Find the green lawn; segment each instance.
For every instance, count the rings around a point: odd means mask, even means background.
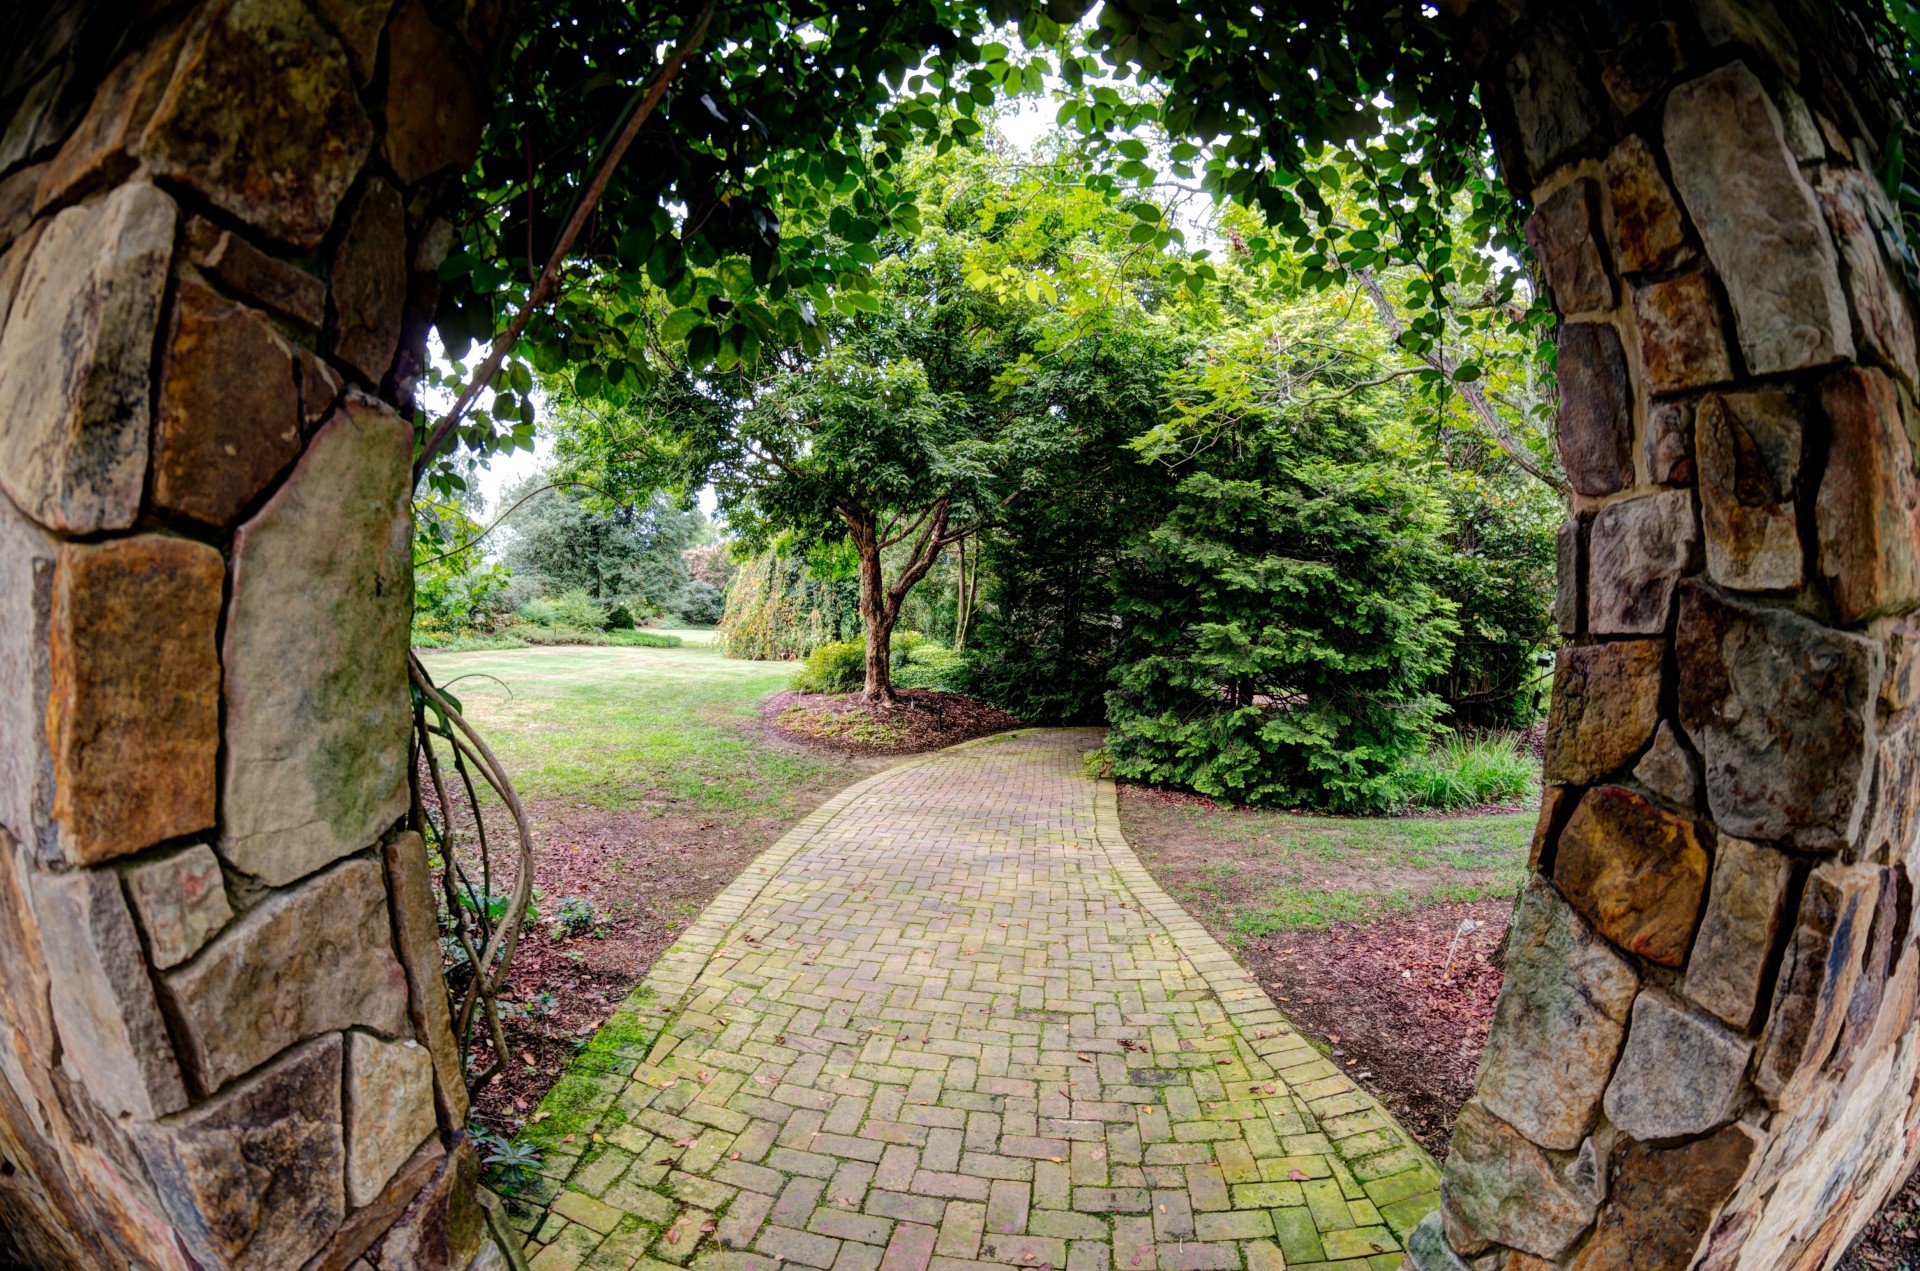
[[[1314,930],[1432,903],[1469,901],[1513,894],[1524,881],[1534,816],[1532,811],[1465,817],[1340,818],[1214,807],[1130,788],[1123,791],[1122,818],[1126,833],[1162,886],[1210,926],[1250,939],[1285,931]]]
[[[758,739],[757,703],[764,695],[783,689],[794,672],[794,664],[727,660],[706,643],[671,649],[566,646],[460,653],[423,651],[419,656],[431,675],[460,699],[463,712],[500,756],[524,800],[554,800],[612,811],[643,804],[667,804],[688,812],[746,812],[758,815],[800,814],[806,808],[791,806],[803,790],[814,793],[845,771],[845,762],[778,749]]]

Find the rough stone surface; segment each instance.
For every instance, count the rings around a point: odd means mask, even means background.
[[[397,951],[409,984],[409,1008],[415,1034],[425,1042],[436,1072],[435,1094],[444,1126],[451,1131],[467,1124],[469,1105],[464,1071],[451,1028],[451,1014],[444,975],[433,880],[423,838],[410,830],[398,836],[384,849],[387,877],[394,917]]]
[[[91,206],[68,208],[53,219],[30,257],[0,343],[0,488],[26,513],[50,528],[78,534],[131,526],[138,509],[148,447],[150,363],[177,213],[171,200],[149,185],[123,186]]]
[[[1704,895],[1710,865],[1693,822],[1665,811],[1626,788],[1611,786],[1592,789],[1575,809],[1561,835],[1554,865],[1554,880],[1564,898],[1612,943],[1665,966],[1682,966]]]
[[[219,669],[215,644],[224,569],[218,550],[203,544],[156,534],[61,547],[53,592],[46,719],[53,785],[52,818],[61,855],[70,862],[90,863],[130,853],[164,839],[210,828],[214,821],[215,763],[219,740]]]
[[[154,440],[153,499],[158,507],[213,526],[226,526],[301,452],[301,429],[292,350],[261,313],[227,299],[196,280],[183,278],[178,282]]]
[[[411,184],[456,164],[467,163],[478,147],[487,105],[486,94],[460,42],[435,25],[422,0],[410,0],[395,16],[388,34],[392,64],[413,67],[413,74],[389,77],[386,110],[388,125],[382,152],[403,183]]]
[[[1815,514],[1819,532],[1818,568],[1831,589],[1838,620],[1849,624],[1866,615],[1911,604],[1920,592],[1920,482],[1915,479],[1912,445],[1903,422],[1899,396],[1890,379],[1877,369],[1856,367],[1837,372],[1822,381],[1819,400],[1832,428],[1829,455],[1817,496]]]
[[[1911,928],[1912,890],[1903,866],[1886,866],[1879,870],[1879,883],[1860,974],[1849,1000],[1845,1022],[1829,1065],[1832,1070],[1843,1073],[1850,1068],[1875,1027],[1887,995],[1896,960]],[[1907,1012],[1912,1012],[1911,992],[1907,993]],[[1886,1014],[1901,1008],[1888,1003]]]
[[[238,1086],[163,1123],[134,1126],[133,1135],[182,1241],[202,1265],[244,1271],[282,1271],[300,1266],[322,1245],[344,1215],[340,1037],[330,1034],[294,1051]]]
[[[1681,216],[1649,145],[1636,134],[1625,139],[1608,155],[1604,170],[1615,223],[1614,247],[1622,270],[1628,273],[1664,271],[1682,263],[1691,253],[1686,244]]]
[[[1561,814],[1572,806],[1574,792],[1564,785],[1550,784],[1544,788],[1531,844],[1529,867],[1537,869],[1545,858],[1546,850],[1554,838],[1555,827],[1565,819]]]
[[[1696,429],[1700,495],[1709,575],[1722,586],[1745,590],[1787,589],[1800,585],[1804,565],[1796,509],[1803,431],[1799,409],[1793,395],[1778,389],[1750,392],[1706,395],[1698,404]]]
[[[1551,612],[1557,630],[1569,637],[1577,632],[1582,613],[1579,579],[1579,565],[1581,521],[1576,515],[1563,522],[1556,535],[1556,580]]]
[[[125,872],[127,891],[146,937],[153,966],[166,970],[192,956],[233,916],[217,858],[209,847],[199,843],[175,854],[140,862]]]
[[[1687,969],[1684,989],[1688,997],[1743,1032],[1751,1027],[1792,875],[1791,859],[1766,847],[1723,834],[1718,838],[1710,896]]]
[[[316,247],[331,225],[335,208],[359,170],[372,143],[373,129],[357,98],[348,58],[336,40],[298,0],[234,0],[216,9],[214,19],[196,31],[181,54],[178,69],[141,141],[141,154],[154,172],[192,189],[223,210],[302,250]]]
[[[1613,285],[1594,232],[1597,212],[1598,185],[1590,178],[1576,178],[1542,200],[1526,228],[1527,241],[1544,264],[1555,303],[1562,313],[1573,314],[1605,310],[1613,306]]]
[[[314,1255],[301,1271],[374,1271],[361,1255],[392,1227],[435,1174],[447,1154],[438,1137],[427,1141],[394,1175],[385,1188],[373,1202],[351,1211],[321,1251]]]
[[[187,223],[188,256],[194,265],[223,285],[290,320],[317,331],[325,322],[327,287],[318,277],[264,252],[243,237],[196,216]]]
[[[1559,373],[1561,409],[1559,439],[1562,461],[1572,487],[1581,495],[1596,496],[1614,493],[1627,487],[1633,478],[1631,401],[1632,387],[1619,334],[1610,324],[1570,323],[1562,327],[1559,336]]]
[[[302,430],[308,436],[331,414],[345,386],[339,374],[312,352],[304,348],[297,348],[295,363],[295,378],[299,389]]]
[[[1624,1035],[1627,1016],[1640,982],[1630,965],[1602,941],[1548,883],[1536,876],[1524,892],[1509,934],[1505,979],[1477,1081],[1478,1097],[1492,1113],[1541,1146],[1564,1150],[1576,1149],[1591,1126]]]
[[[1852,358],[1854,351],[1846,298],[1839,279],[1835,251],[1816,200],[1787,145],[1779,115],[1760,82],[1743,63],[1734,62],[1682,85],[1669,94],[1663,128],[1674,180],[1727,291],[1749,369],[1764,376]]]
[[[1623,1143],[1616,1156],[1612,1203],[1601,1212],[1592,1237],[1569,1265],[1569,1271],[1688,1271],[1726,1201],[1738,1186],[1756,1149],[1757,1133],[1737,1123],[1699,1141],[1666,1150],[1631,1141]]]
[[[1690,580],[1682,589],[1675,649],[1678,676],[1680,721],[1703,758],[1708,805],[1722,833],[1814,850],[1833,850],[1853,841],[1867,803],[1874,707],[1881,676],[1882,651],[1865,637],[1833,630],[1791,611],[1743,604]]]
[[[375,1202],[396,1172],[437,1128],[433,1096],[433,1064],[426,1049],[411,1039],[387,1041],[359,1031],[346,1034],[345,1103],[347,1204],[353,1210]]]
[[[1621,768],[1645,746],[1657,723],[1665,642],[1652,640],[1630,640],[1560,650],[1546,736],[1545,780],[1587,785]]]
[[[35,871],[30,880],[31,901],[49,974],[53,1016],[61,1039],[62,1062],[110,1115],[149,1119],[179,1110],[188,1100],[145,967],[137,933],[122,896],[118,880],[111,870],[85,870],[62,875]]]
[[[405,255],[406,231],[404,210],[398,193],[383,181],[371,181],[354,209],[346,234],[335,254],[331,274],[335,313],[335,352],[376,387],[382,380],[398,346],[406,283]]]
[[[1651,791],[1672,803],[1691,806],[1696,796],[1699,780],[1699,766],[1671,722],[1663,721],[1658,727],[1653,744],[1632,771],[1634,776]]]
[[[1650,477],[1659,484],[1682,485],[1693,480],[1695,472],[1694,453],[1694,410],[1690,404],[1682,402],[1659,402],[1649,406],[1645,453]]]
[[[1781,964],[1753,1078],[1755,1086],[1777,1107],[1791,1103],[1795,1093],[1824,1061],[1843,1024],[1861,968],[1861,953],[1867,939],[1880,881],[1878,869],[1862,865],[1849,866],[1830,862],[1814,870],[1806,882],[1795,927]]]
[[[393,5],[393,0],[314,0],[314,8],[340,39],[357,82],[364,85],[370,80],[375,70],[379,38]]]
[[[1593,1221],[1595,1207],[1567,1186],[1544,1153],[1519,1132],[1490,1113],[1479,1098],[1464,1104],[1455,1123],[1449,1153],[1442,1173],[1442,1195],[1447,1206],[1492,1241],[1550,1259],[1559,1258]]]
[[[1706,275],[1695,272],[1633,287],[1632,301],[1639,332],[1642,361],[1649,392],[1667,394],[1723,383],[1734,377],[1723,336],[1718,305]]]
[[[1635,1002],[1627,1042],[1606,1094],[1603,1107],[1609,1121],[1635,1139],[1644,1141],[1690,1137],[1704,1133],[1733,1120],[1753,1043],[1733,1035],[1716,1022],[1690,1012],[1653,993],[1644,991]]]
[[[406,978],[390,952],[388,908],[379,866],[365,859],[348,862],[292,890],[271,895],[228,926],[196,959],[161,978],[171,1016],[177,1021],[196,1080],[203,1089],[213,1090],[292,1044],[328,1032],[359,1025],[391,1037],[407,1034]]]
[[[3,329],[32,252],[45,228],[46,222],[37,222],[24,232],[0,254],[0,329]]]
[[[0,820],[15,840],[46,856],[58,850],[52,841],[41,842],[45,805],[51,797],[46,788],[45,697],[50,676],[47,636],[59,544],[20,514],[9,500],[0,495]]]
[[[1435,1211],[1422,1220],[1408,1235],[1406,1241],[1407,1259],[1414,1271],[1469,1271],[1468,1266],[1450,1245],[1444,1233],[1442,1212]]]
[[[1675,587],[1681,575],[1694,567],[1699,551],[1698,527],[1694,517],[1692,492],[1683,489],[1666,491],[1609,504],[1595,516],[1591,531],[1588,583],[1588,628],[1596,635],[1660,634],[1666,630]]]
[[[367,845],[405,812],[407,797],[405,765],[410,725],[405,661],[412,589],[409,494],[412,435],[406,422],[370,399],[352,399],[320,430],[283,486],[237,535],[224,661],[227,702],[222,854],[232,865],[273,885],[285,884]],[[299,623],[285,621],[294,611],[307,616]]]
[[[121,61],[111,68],[89,102],[86,113],[50,161],[41,166],[34,201],[42,211],[129,175],[135,167],[139,136],[171,78],[181,39],[178,28],[133,57]]]
[[[372,1252],[380,1267],[466,1267],[474,1259],[485,1236],[485,1218],[475,1199],[479,1170],[478,1156],[470,1143],[463,1143],[444,1159],[432,1179]]]
[[[1561,156],[1586,141],[1596,124],[1598,108],[1585,84],[1576,53],[1557,27],[1535,26],[1503,68],[1506,86],[1528,165],[1535,179],[1549,171]]]
[[[1916,331],[1912,305],[1896,266],[1890,265],[1886,243],[1904,244],[1904,235],[1880,185],[1864,172],[1853,168],[1825,168],[1817,192],[1837,242],[1856,321],[1856,335],[1863,352],[1870,354],[1912,387],[1920,382],[1920,367],[1916,367]]]

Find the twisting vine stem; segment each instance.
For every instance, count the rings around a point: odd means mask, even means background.
[[[449,988],[453,1025],[470,1091],[477,1092],[502,1071],[510,1057],[497,1004],[524,924],[532,889],[533,845],[529,821],[504,769],[480,735],[462,717],[456,700],[435,685],[417,657],[408,656],[413,695],[414,723],[412,825],[439,854],[447,920],[470,973],[460,989]],[[493,892],[494,862],[474,779],[475,773],[511,813],[517,840],[513,888],[502,905]],[[462,842],[448,776],[458,782],[472,826],[471,849],[481,876],[477,889],[461,857]],[[471,1070],[477,1029],[491,1054],[491,1061],[478,1074]],[[443,745],[451,762],[451,775],[442,765]]]

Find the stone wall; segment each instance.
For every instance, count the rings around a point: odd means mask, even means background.
[[[1466,12],[1506,173],[1534,209],[1528,232],[1560,311],[1560,449],[1575,495],[1562,538],[1557,620],[1569,642],[1559,661],[1532,878],[1510,934],[1507,977],[1473,1100],[1462,1110],[1445,1171],[1442,1210],[1422,1228],[1414,1261],[1420,1268],[1756,1271],[1827,1266],[1916,1162],[1919,954],[1911,921],[1920,783],[1920,530],[1912,255],[1873,173],[1890,123],[1833,7],[1811,22],[1765,0],[1568,4],[1480,1]]]
[[[411,390],[449,231],[439,212],[476,147],[500,14],[456,0],[153,0],[35,5],[0,77],[0,986],[0,1256],[43,1268],[452,1269],[487,1260],[458,1059],[449,1032],[424,845],[402,829],[408,808]]]

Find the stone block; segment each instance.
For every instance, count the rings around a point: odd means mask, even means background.
[[[1843,1024],[1859,974],[1880,883],[1879,871],[1871,866],[1828,863],[1813,870],[1806,883],[1795,927],[1781,963],[1753,1077],[1755,1085],[1775,1107],[1787,1106],[1827,1057]]]
[[[1846,296],[1839,279],[1835,250],[1817,202],[1786,143],[1781,117],[1756,75],[1743,64],[1735,61],[1679,86],[1668,96],[1664,124],[1667,156],[1676,185],[1728,294],[1749,371],[1764,376],[1851,359],[1854,353]]]
[[[52,1012],[61,1040],[61,1062],[111,1116],[149,1120],[184,1108],[188,1100],[166,1028],[155,999],[137,933],[122,896],[118,877],[110,870],[83,870],[64,874],[35,871],[28,880],[31,903],[49,976]]]
[[[331,1034],[300,1047],[225,1093],[161,1123],[133,1126],[133,1137],[182,1243],[200,1265],[240,1271],[281,1271],[300,1266],[323,1245],[344,1215],[340,1037]]]
[[[1718,838],[1709,900],[1688,965],[1684,984],[1687,996],[1743,1033],[1752,1026],[1767,965],[1782,920],[1783,908],[1793,871],[1790,858],[1761,845],[1723,834]]]
[[[1479,1098],[1464,1104],[1456,1121],[1441,1184],[1443,1203],[1488,1240],[1552,1260],[1564,1254],[1593,1221],[1595,1206],[1568,1187],[1547,1155],[1514,1128],[1492,1114]]]
[[[370,81],[375,70],[380,35],[393,6],[393,0],[314,0],[314,8],[339,37],[357,83],[364,86]]]
[[[1557,339],[1561,399],[1559,442],[1562,461],[1573,489],[1582,495],[1599,496],[1623,490],[1633,481],[1632,442],[1632,386],[1619,333],[1609,324],[1581,322],[1564,324]]]
[[[407,801],[406,765],[410,727],[406,655],[411,603],[410,469],[413,432],[406,422],[372,399],[351,398],[314,437],[295,469],[258,514],[238,531],[223,659],[227,708],[222,837],[216,846],[230,864],[273,885],[286,884],[370,844],[405,813]]]
[[[1653,744],[1633,770],[1633,776],[1654,793],[1674,804],[1692,806],[1696,799],[1699,783],[1699,767],[1695,758],[1670,722],[1663,721],[1658,727]]]
[[[1592,789],[1574,810],[1560,837],[1553,878],[1561,894],[1599,933],[1617,945],[1667,967],[1682,966],[1704,897],[1709,865],[1694,822],[1665,811],[1639,795],[1616,785]]]
[[[224,571],[219,551],[205,544],[159,535],[142,535],[94,544],[68,544],[59,549],[49,628],[49,680],[46,703],[53,822],[59,854],[70,863],[90,863],[124,855],[168,838],[210,828],[214,821],[215,765],[219,741],[219,670],[215,643]]]
[[[356,1209],[375,1202],[399,1169],[437,1128],[433,1091],[433,1064],[426,1049],[411,1039],[387,1041],[362,1032],[346,1034],[345,1103],[346,1162],[346,1193],[349,1208]]]
[[[1561,157],[1586,142],[1594,130],[1601,109],[1587,85],[1578,52],[1557,25],[1536,24],[1504,65],[1504,81],[1531,177],[1514,183],[1518,189],[1536,182],[1554,167]]]
[[[300,1271],[374,1271],[361,1256],[392,1227],[432,1178],[447,1154],[439,1139],[433,1138],[424,1143],[395,1173],[383,1191],[371,1203],[352,1210],[321,1249]],[[478,1263],[464,1271],[474,1271]],[[507,1271],[503,1263],[497,1271]]]
[[[1651,404],[1648,409],[1647,434],[1644,447],[1649,474],[1655,482],[1667,485],[1683,485],[1694,480],[1694,409],[1690,403],[1674,401]]]
[[[41,166],[33,200],[37,210],[44,211],[92,190],[125,179],[136,167],[139,138],[173,75],[185,24],[180,24],[134,55],[115,62],[91,97],[87,111],[50,160]]]
[[[196,27],[182,51],[175,74],[142,137],[139,151],[154,174],[179,183],[233,216],[305,251],[318,246],[332,224],[334,211],[362,166],[373,141],[373,128],[358,99],[349,60],[338,42],[299,0],[234,0],[215,9],[211,20]]]
[[[261,313],[226,298],[195,279],[182,277],[176,290],[154,440],[152,499],[158,508],[216,527],[224,527],[247,507],[300,453],[302,439],[292,350]]]
[[[1852,367],[1827,377],[1820,385],[1820,401],[1831,427],[1830,447],[1814,508],[1819,535],[1818,569],[1831,590],[1838,621],[1849,624],[1867,615],[1909,606],[1920,593],[1920,482],[1915,479],[1913,451],[1904,422],[1899,394],[1888,377],[1875,368]]]
[[[1612,1201],[1599,1215],[1593,1235],[1568,1266],[1569,1271],[1687,1271],[1697,1256],[1723,1206],[1743,1178],[1759,1143],[1757,1133],[1743,1124],[1733,1124],[1706,1138],[1675,1148],[1655,1148],[1639,1142],[1624,1142],[1616,1154]]]
[[[1608,94],[1623,115],[1631,114],[1658,92],[1684,63],[1676,23],[1669,21],[1644,23],[1631,33],[1612,54],[1604,59],[1602,80]]]
[[[1912,888],[1903,866],[1882,866],[1859,977],[1850,996],[1845,1020],[1829,1066],[1835,1072],[1848,1072],[1874,1028],[1884,1007],[1890,1010],[1900,1009],[1885,1001],[1894,966],[1911,930]],[[1905,1010],[1912,1012],[1910,992]]]
[[[236,919],[192,961],[162,976],[163,989],[199,1087],[212,1091],[291,1045],[316,1035],[358,1026],[389,1036],[407,1035],[407,984],[390,948],[388,906],[379,866],[362,858],[344,864],[289,891],[275,893]]]
[[[1469,1271],[1468,1266],[1449,1244],[1443,1230],[1442,1213],[1438,1210],[1428,1215],[1407,1234],[1406,1242],[1407,1263],[1416,1271]]]
[[[1613,306],[1613,284],[1596,237],[1598,186],[1591,178],[1575,178],[1541,200],[1525,231],[1528,244],[1544,265],[1555,304],[1564,315],[1608,310]]]
[[[451,1132],[467,1125],[469,1104],[463,1064],[453,1036],[431,872],[424,842],[419,834],[409,831],[396,836],[384,851],[398,955],[408,980],[410,1014],[415,1034],[426,1043],[436,1074],[435,1093],[444,1126]]]
[[[485,1235],[485,1218],[475,1198],[479,1181],[479,1157],[470,1143],[462,1143],[443,1160],[440,1167],[401,1218],[373,1248],[373,1256],[381,1268],[465,1268],[473,1261]]]
[[[1705,396],[1698,405],[1696,436],[1699,482],[1708,574],[1721,585],[1743,591],[1796,588],[1802,580],[1803,552],[1798,533],[1797,500],[1803,433],[1800,411],[1793,396],[1780,389]]]
[[[1878,182],[1857,168],[1824,167],[1816,191],[1837,244],[1856,323],[1856,344],[1911,387],[1920,385],[1920,366],[1916,366],[1916,330],[1912,307],[1894,254],[1905,250],[1905,238],[1897,217]]]
[[[136,863],[125,874],[126,888],[146,937],[152,963],[158,969],[167,969],[193,956],[231,918],[232,912],[217,858],[209,847],[198,843],[177,853]]]
[[[26,265],[5,329],[0,334],[0,435],[0,489],[40,524],[75,535],[128,527],[137,514],[145,472],[150,424],[150,362],[172,246],[176,210],[171,199],[149,185],[125,185],[93,204],[65,209],[48,224]]]
[[[399,193],[378,179],[370,181],[353,210],[345,235],[334,255],[331,270],[332,292],[336,315],[334,351],[342,360],[360,371],[368,382],[378,387],[393,359],[399,337],[406,286],[406,219]]]
[[[20,242],[27,230],[36,223],[33,218],[37,186],[46,165],[42,164],[18,170],[0,178],[0,244],[5,244],[9,249]]]
[[[1650,147],[1642,137],[1628,136],[1609,155],[1603,167],[1615,225],[1614,244],[1622,270],[1629,273],[1664,272],[1683,262],[1692,253],[1687,246],[1681,215]]]
[[[1577,515],[1563,522],[1556,536],[1556,577],[1554,598],[1551,603],[1551,614],[1557,630],[1569,637],[1577,632],[1582,611],[1579,580],[1581,522]]]
[[[1867,800],[1875,706],[1881,676],[1882,650],[1865,637],[1834,630],[1791,611],[1744,604],[1691,580],[1682,587],[1675,650],[1679,691],[1679,720],[1703,758],[1708,805],[1722,833],[1813,850],[1834,850],[1852,842],[1860,828]]]
[[[0,821],[16,840],[41,856],[53,856],[57,850],[44,815],[50,796],[46,788],[45,693],[50,678],[48,632],[59,549],[57,541],[19,513],[10,500],[0,495]]]
[[[1545,780],[1579,785],[1590,784],[1625,766],[1646,745],[1657,723],[1666,642],[1657,640],[1629,640],[1563,649],[1559,652],[1545,744]]]
[[[296,348],[295,353],[295,377],[299,392],[302,430],[308,436],[336,409],[345,386],[341,376],[319,357],[305,348]]]
[[[1653,993],[1644,991],[1635,1001],[1627,1042],[1605,1096],[1604,1109],[1609,1121],[1635,1139],[1644,1141],[1694,1137],[1730,1122],[1735,1115],[1753,1043],[1728,1032],[1719,1023],[1690,1012]]]
[[[1721,317],[1711,284],[1703,273],[1693,272],[1633,287],[1632,297],[1647,388],[1652,394],[1667,394],[1723,383],[1734,377],[1721,329]]]
[[[1575,1150],[1591,1127],[1620,1047],[1639,978],[1627,961],[1605,944],[1547,882],[1535,876],[1524,891],[1509,932],[1505,979],[1477,1079],[1477,1095],[1489,1111],[1544,1148]]]
[[[1674,590],[1681,576],[1695,567],[1699,556],[1699,537],[1690,490],[1671,490],[1609,504],[1596,515],[1589,535],[1588,628],[1596,635],[1654,635],[1666,631]]]
[[[1550,784],[1544,788],[1532,840],[1529,862],[1529,869],[1537,869],[1545,858],[1548,845],[1552,840],[1556,824],[1563,820],[1562,813],[1570,808],[1574,795],[1567,786]]]
[[[245,238],[197,216],[188,221],[186,239],[190,261],[205,274],[248,299],[307,328],[317,330],[325,323],[327,292],[323,280],[258,248]]]
[[[413,69],[407,76],[389,76],[386,107],[387,130],[381,147],[399,180],[409,185],[449,168],[469,164],[477,151],[488,104],[484,83],[460,42],[435,24],[423,0],[409,0],[395,16],[389,30],[390,62]]]
[[[43,221],[28,226],[0,255],[0,331],[3,329],[33,250],[37,245],[47,223]]]

